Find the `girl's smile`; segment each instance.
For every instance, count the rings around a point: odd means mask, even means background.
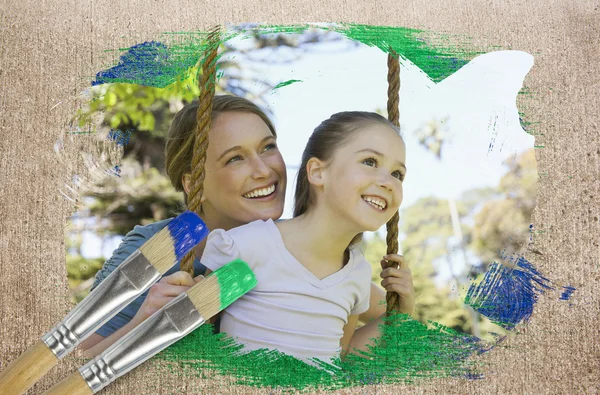
[[[392,128],[382,124],[376,124],[365,127],[361,131],[353,133],[345,144],[337,149],[331,160],[324,169],[323,197],[339,221],[350,221],[349,225],[359,233],[363,231],[375,231],[391,218],[401,204],[403,196],[403,181],[406,171],[405,163],[406,159],[404,142]]]
[[[370,196],[372,195],[366,196],[364,195],[360,197],[362,197],[364,201],[372,207],[374,207],[377,211],[384,212],[386,211],[387,207],[387,200],[381,197],[377,196]]]

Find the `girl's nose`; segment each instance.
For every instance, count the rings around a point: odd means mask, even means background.
[[[393,186],[393,179],[392,175],[388,174],[387,172],[381,171],[379,174],[379,176],[377,181],[379,186],[383,188],[391,191]]]

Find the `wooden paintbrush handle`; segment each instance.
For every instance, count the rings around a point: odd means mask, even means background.
[[[67,394],[72,395],[92,395],[93,392],[81,375],[77,370],[76,372],[72,374],[54,386],[44,393],[44,395],[63,395]]]
[[[42,340],[41,340],[26,351],[17,359],[7,366],[0,374],[0,385],[1,393],[7,395],[19,395],[25,392],[52,368],[58,363],[58,359],[54,354]]]

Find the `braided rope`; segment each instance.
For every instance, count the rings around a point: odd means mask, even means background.
[[[400,78],[400,69],[398,56],[391,48],[388,57],[388,99],[387,104],[388,118],[395,126],[399,127],[399,100]],[[398,210],[386,224],[387,236],[386,234],[387,250],[387,254],[396,254],[398,251],[398,226],[399,214]],[[400,302],[398,294],[393,292],[387,292],[386,296],[387,312],[397,309]]]
[[[193,185],[188,196],[188,209],[200,215],[201,209],[201,201],[203,194],[203,187],[205,176],[205,170],[206,152],[208,145],[208,137],[211,124],[212,103],[215,90],[216,64],[218,48],[220,43],[219,38],[219,28],[218,26],[209,33],[204,62],[201,67],[202,73],[199,80],[200,93],[199,106],[197,113],[197,127],[195,132],[194,151],[192,161],[192,175]],[[195,257],[195,251],[191,250],[180,263],[180,270],[194,275],[194,268],[193,264]]]

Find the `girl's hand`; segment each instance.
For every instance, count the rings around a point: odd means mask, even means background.
[[[415,295],[412,276],[411,272],[402,255],[395,254],[391,254],[383,257],[380,263],[383,270],[380,275],[383,279],[381,285],[389,292],[396,292],[399,296],[400,301],[399,312],[406,314],[413,314],[415,303]],[[399,264],[397,269],[394,263]]]

